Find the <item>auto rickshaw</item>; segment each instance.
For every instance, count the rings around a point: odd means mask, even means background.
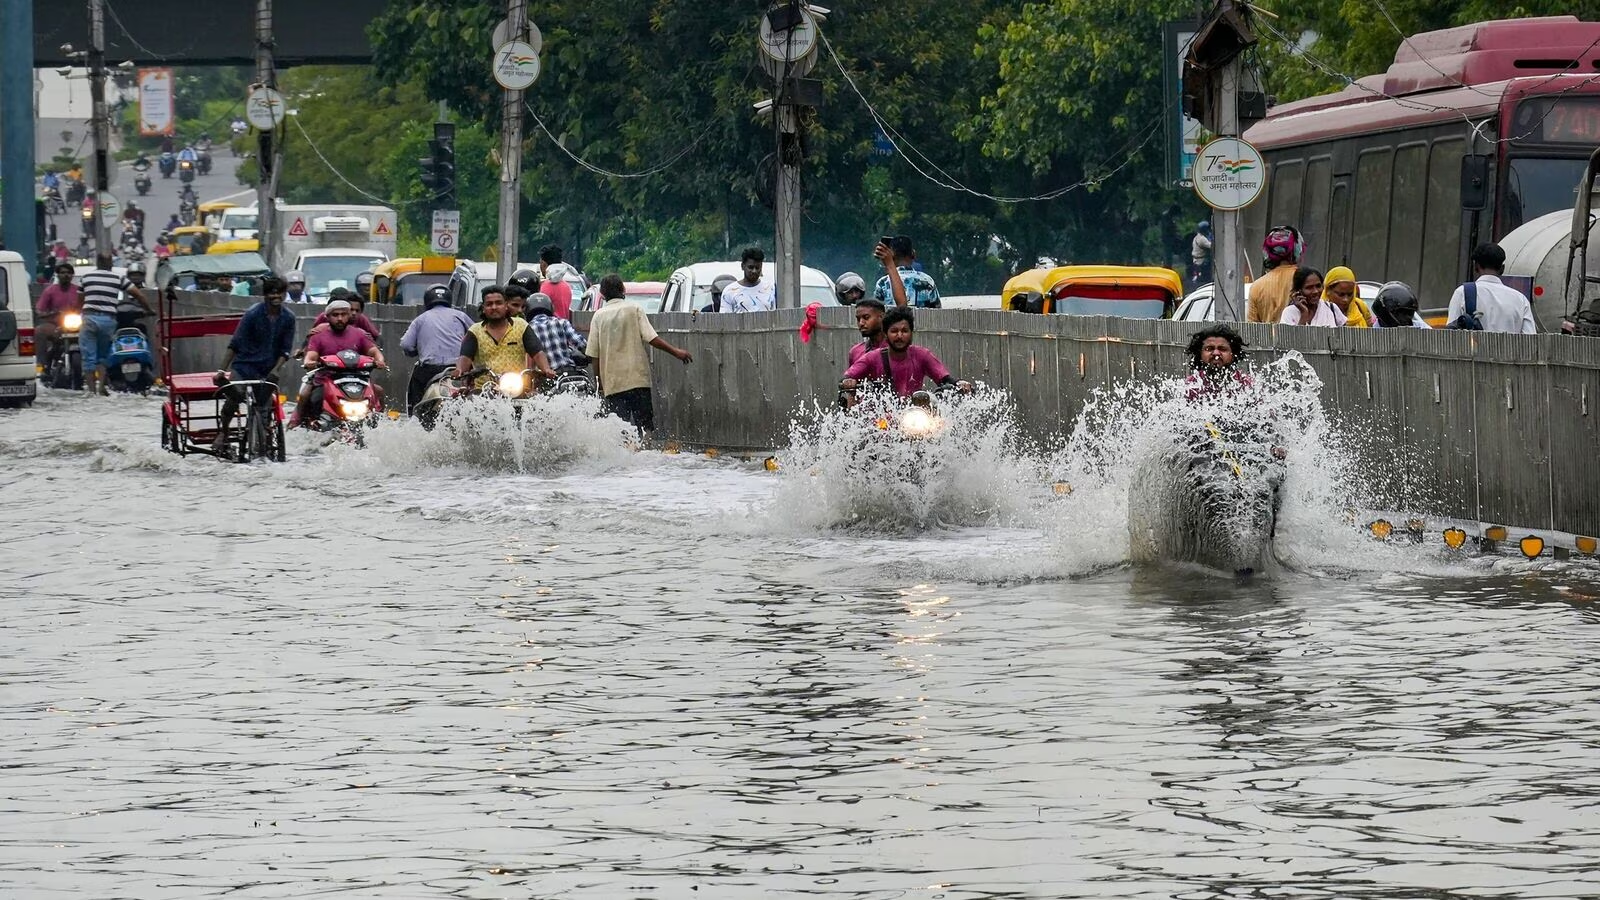
[[[455,257],[425,257],[421,258],[399,258],[379,264],[373,271],[373,281],[369,298],[371,302],[413,305],[420,305],[427,288],[436,285],[448,285],[457,263]]]
[[[1183,295],[1182,279],[1176,271],[1167,268],[1106,265],[1075,265],[1023,273],[1006,285],[1007,293],[1022,276],[1036,276],[1040,279],[1018,284],[1017,296],[1032,298],[1031,285],[1044,284],[1037,302],[1030,301],[1025,311],[1048,314],[1095,315],[1156,319],[1170,316]]]
[[[229,201],[215,200],[199,204],[197,209],[198,217],[197,224],[209,230],[216,225],[215,219],[226,209],[234,208],[238,205]]]
[[[227,275],[237,279],[243,278],[255,281],[273,272],[259,253],[245,252],[244,253],[191,255],[171,258],[160,262],[156,271],[157,284],[165,285],[169,284],[180,290],[206,290],[208,283],[214,284],[216,276]]]
[[[183,256],[203,254],[211,242],[210,232],[204,226],[196,225],[178,227],[170,232],[168,246],[174,256]]]
[[[205,254],[226,254],[246,252],[259,253],[260,243],[258,239],[238,239],[217,241],[208,247]]]
[[[1003,310],[1027,312],[1043,312],[1043,298],[1047,288],[1046,279],[1052,270],[1035,268],[1019,273],[1005,283],[1001,296],[1001,306]]]

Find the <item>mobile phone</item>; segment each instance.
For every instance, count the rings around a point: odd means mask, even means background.
[[[884,246],[888,247],[892,247],[892,237],[886,235],[880,237],[879,243]]]

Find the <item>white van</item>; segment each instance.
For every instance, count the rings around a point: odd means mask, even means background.
[[[19,253],[0,250],[0,407],[31,405],[37,395],[38,376],[34,356],[34,324],[28,270]]]
[[[670,277],[661,312],[691,312],[706,308],[711,303],[711,285],[721,275],[729,275],[737,279],[742,278],[742,265],[739,261],[697,263],[677,269]],[[788,303],[779,297],[779,305],[804,307],[814,302],[827,306],[841,306],[831,278],[819,269],[801,266],[801,296],[798,303]],[[767,261],[763,266],[763,279],[770,281],[775,279],[775,264]]]

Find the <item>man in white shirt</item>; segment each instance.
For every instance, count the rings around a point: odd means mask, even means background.
[[[720,307],[723,312],[750,312],[776,309],[775,284],[762,280],[764,254],[759,248],[749,247],[742,252],[741,263],[743,278],[724,288],[721,298]]]
[[[1472,256],[1472,266],[1476,296],[1476,317],[1485,332],[1534,334],[1537,330],[1529,299],[1519,291],[1502,283],[1500,279],[1504,267],[1505,253],[1499,245],[1485,242],[1475,249]],[[1455,290],[1450,300],[1447,316],[1448,326],[1453,328],[1460,317],[1466,314],[1465,285]]]

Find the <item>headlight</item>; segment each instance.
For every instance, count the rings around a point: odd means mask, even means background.
[[[508,397],[519,397],[527,390],[527,379],[523,372],[507,372],[498,377],[498,388],[500,392]]]
[[[65,331],[77,331],[81,328],[82,320],[81,314],[72,312],[68,312],[63,315],[62,322],[62,329]]]
[[[902,413],[899,422],[899,429],[903,435],[913,438],[925,438],[934,435],[942,427],[942,420],[930,411],[919,407],[914,407]]]
[[[368,401],[364,400],[354,401],[340,400],[339,405],[342,416],[349,421],[364,419],[369,415],[370,409]]]

